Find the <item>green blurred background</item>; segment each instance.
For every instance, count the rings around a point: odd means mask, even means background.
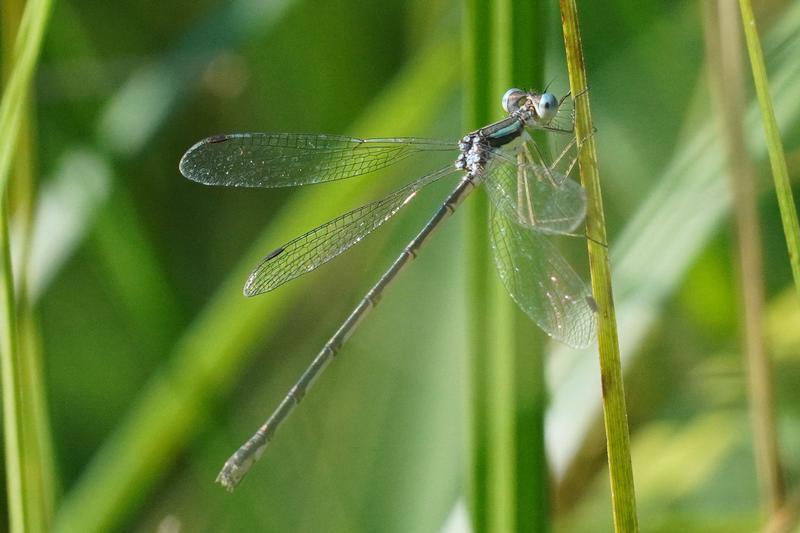
[[[461,137],[464,128],[463,5],[443,0],[410,2],[243,0],[221,2],[56,3],[34,84],[33,139],[37,190],[27,278],[37,324],[26,340],[41,350],[56,476],[56,524],[65,531],[467,531],[468,388],[464,250],[467,226],[463,214],[453,217],[358,331],[238,490],[230,495],[212,482],[225,459],[264,419],[351,308],[419,227],[451,184],[442,184],[387,227],[335,262],[268,295],[246,300],[240,291],[247,274],[262,255],[299,233],[429,170],[442,161],[409,160],[378,175],[300,190],[239,190],[203,187],[179,176],[177,163],[188,146],[211,134],[238,131],[328,132],[366,136]],[[629,2],[582,2],[581,21],[609,232],[629,409],[640,520],[644,531],[753,531],[760,519],[738,320],[739,307],[728,185],[706,74],[702,5],[691,1]],[[551,407],[547,415],[554,531],[603,531],[611,527],[595,350],[575,351],[553,346],[547,361]],[[748,73],[747,137],[758,166],[767,297],[767,341],[776,369],[777,421],[788,486],[798,475],[800,451],[800,317]],[[759,6],[760,27],[792,178],[797,181],[800,68],[800,2],[771,1]],[[540,23],[546,34],[546,77],[560,94],[568,87],[556,5]],[[583,276],[582,243],[567,243]]]

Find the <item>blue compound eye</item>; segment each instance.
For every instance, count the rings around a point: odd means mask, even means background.
[[[551,93],[543,93],[536,104],[536,111],[541,121],[547,122],[554,118],[558,110],[559,104],[557,98]]]

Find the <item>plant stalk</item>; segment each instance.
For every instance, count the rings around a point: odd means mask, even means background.
[[[796,290],[800,297],[800,227],[794,201],[784,152],[770,94],[765,62],[751,2],[747,0],[739,0],[740,10],[752,72],[767,142],[767,146],[789,257],[791,268]]]
[[[46,445],[40,438],[43,434],[40,423],[42,383],[37,364],[25,358],[25,350],[20,350],[18,318],[25,317],[16,298],[9,234],[9,207],[7,186],[13,163],[26,174],[30,174],[29,159],[31,154],[29,143],[21,143],[22,151],[16,152],[20,137],[28,134],[30,105],[29,97],[31,82],[38,59],[51,5],[49,0],[27,2],[23,11],[20,5],[12,2],[3,2],[3,95],[0,104],[0,256],[0,366],[2,373],[6,485],[10,532],[43,531],[47,529],[52,477],[46,473],[43,464],[42,446]],[[29,220],[28,211],[22,214],[26,224]]]
[[[735,5],[725,0],[718,0],[716,14],[712,3],[707,3],[706,25],[712,87],[716,88],[713,101],[718,102],[717,108],[722,137],[727,150],[728,169],[732,187],[742,299],[741,308],[745,362],[748,370],[748,390],[753,432],[753,445],[761,494],[761,502],[767,514],[772,515],[783,505],[785,491],[778,450],[771,362],[767,354],[763,329],[764,301],[762,248],[757,208],[754,165],[748,153],[745,141],[741,109],[746,107],[743,82],[742,42]]]
[[[496,531],[514,530],[520,532],[541,532],[550,529],[549,502],[549,471],[546,458],[544,428],[547,392],[544,371],[544,337],[523,311],[510,299],[506,290],[498,281],[494,266],[489,268],[497,300],[495,307],[504,321],[492,330],[496,339],[490,363],[504,379],[495,383],[493,398],[496,403],[490,415],[505,423],[495,425],[498,430],[496,451],[497,467],[493,469],[508,474],[497,479],[495,500],[506,503],[494,506],[503,519],[494,521]],[[547,7],[545,2],[524,0],[502,0],[494,4],[495,51],[493,89],[488,106],[499,111],[500,96],[511,87],[543,91],[546,50]]]
[[[587,193],[587,208],[586,225],[592,292],[597,305],[598,337],[604,420],[606,435],[612,502],[612,512],[616,532],[638,531],[638,526],[627,417],[618,336],[611,284],[610,265],[597,159],[597,155],[590,109],[588,87],[575,0],[560,0],[560,6],[571,92],[575,100],[576,113],[575,130],[579,147],[579,166],[582,184]]]
[[[490,263],[487,226],[488,214],[488,203],[485,195],[475,195],[464,208],[467,213],[466,255],[468,263],[466,292],[469,296],[470,308],[468,313],[471,352],[469,358],[469,432],[470,436],[469,459],[469,504],[473,533],[483,533],[490,531],[491,513],[491,461],[490,452],[492,447],[489,400],[491,396],[490,363],[491,344],[490,325],[486,317],[491,304]],[[491,95],[491,80],[493,57],[491,52],[492,14],[491,4],[486,0],[467,0],[465,8],[464,56],[466,97],[465,102],[466,127],[471,130],[489,122],[491,113],[487,104]]]

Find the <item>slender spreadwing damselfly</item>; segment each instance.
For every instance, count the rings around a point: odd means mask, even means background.
[[[450,175],[460,175],[460,181],[425,225],[340,326],[263,426],[229,458],[217,480],[230,491],[238,484],[317,377],[351,335],[361,320],[377,305],[384,290],[418,253],[434,231],[480,183],[484,185],[491,201],[490,234],[495,264],[507,291],[524,312],[549,336],[572,347],[586,347],[595,336],[595,304],[587,287],[549,240],[546,235],[572,235],[586,216],[585,190],[568,176],[577,161],[572,112],[566,111],[567,96],[559,100],[550,92],[540,93],[511,89],[502,97],[506,118],[468,134],[457,142],[411,138],[363,139],[323,134],[241,133],[209,137],[190,148],[180,162],[180,172],[189,179],[208,185],[270,188],[321,183],[354,177],[384,168],[415,153],[453,150],[456,162],[417,179],[381,199],[352,210],[292,240],[268,254],[249,276],[243,292],[250,297],[273,290],[286,282],[311,271],[349,249],[411,202],[421,189]],[[570,135],[560,152],[547,159],[528,129]]]

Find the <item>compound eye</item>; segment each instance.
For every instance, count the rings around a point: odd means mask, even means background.
[[[540,97],[536,105],[536,111],[541,121],[547,122],[555,117],[559,106],[557,98],[551,93],[543,93]]]
[[[507,90],[502,99],[502,106],[505,111],[510,114],[518,110],[521,106],[521,104],[526,96],[526,92],[516,88],[512,88]]]

